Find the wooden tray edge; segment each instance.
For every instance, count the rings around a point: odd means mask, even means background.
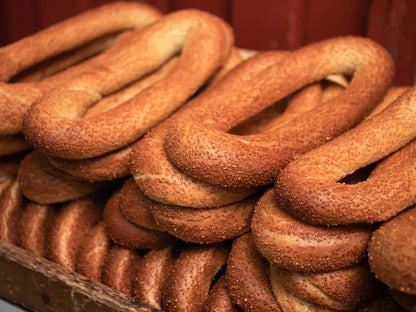
[[[38,312],[61,311],[114,311],[155,312],[160,311],[149,307],[141,302],[135,301],[117,291],[99,283],[94,282],[79,274],[65,269],[59,265],[48,260],[37,256],[21,248],[6,242],[0,241],[0,297],[6,300]]]

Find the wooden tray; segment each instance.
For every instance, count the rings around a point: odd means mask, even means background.
[[[16,304],[37,312],[62,311],[100,311],[105,312],[109,311],[160,312],[128,297],[102,284],[93,282],[81,275],[70,271],[46,259],[36,256],[29,252],[12,244],[0,241],[0,297]]]

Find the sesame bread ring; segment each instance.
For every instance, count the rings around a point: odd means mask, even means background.
[[[12,83],[20,83],[39,82],[60,72],[68,68],[84,61],[104,51],[109,48],[120,34],[121,33],[115,33],[113,34],[105,35],[84,44],[77,48],[68,51],[51,58],[46,59],[42,62],[30,67],[11,79]]]
[[[154,202],[149,206],[150,211],[157,225],[172,235],[184,241],[201,244],[210,244],[225,241],[241,235],[249,231],[254,208],[258,198],[257,196],[253,196],[244,200],[216,208],[198,209],[176,206],[165,205]]]
[[[0,49],[0,81],[7,81],[20,72],[46,59],[72,49],[104,35],[128,29],[136,29],[141,28],[156,21],[161,15],[158,11],[144,4],[125,2],[111,3],[86,12],[51,26],[33,35],[24,38]],[[0,83],[0,111],[1,121],[0,134],[14,134],[20,132],[22,128],[23,115],[29,107],[45,92],[65,81],[65,78],[42,83],[18,83],[14,84]],[[68,78],[67,73],[62,76]]]
[[[384,290],[383,284],[376,280],[370,272],[368,265],[360,265],[350,268],[327,272],[315,273],[305,273],[283,270],[273,264],[270,274],[272,279],[278,280],[281,285],[289,292],[295,296],[303,300],[325,307],[339,311],[346,311],[355,310],[359,307],[371,301]]]
[[[146,196],[143,193],[137,186],[132,178],[131,178],[126,181],[121,189],[120,203],[120,209],[124,217],[134,224],[138,225],[147,229],[156,230],[160,230],[161,226],[156,223],[154,219],[152,214],[149,209],[154,202]]]
[[[43,205],[34,203],[30,203],[24,208],[18,223],[19,246],[20,246],[38,256],[46,257],[46,240],[49,234],[49,231],[55,216],[55,209],[48,205]]]
[[[334,140],[300,157],[286,167],[278,177],[275,186],[275,192],[281,207],[294,216],[309,223],[331,225],[359,223],[364,222],[370,223],[386,220],[415,203],[416,203],[416,178],[416,163],[414,159],[416,155],[416,116],[415,112],[416,98],[416,87],[412,87],[385,109]],[[386,164],[381,163],[366,181],[356,184],[349,184],[337,183],[340,179],[357,170],[383,158],[398,150],[400,150],[385,160]]]
[[[102,283],[115,289],[128,296],[132,296],[133,277],[140,258],[133,250],[121,247],[122,246],[113,245],[110,249],[106,259],[102,274]]]
[[[133,280],[133,297],[138,300],[156,309],[161,309],[162,299],[162,291],[172,268],[174,261],[172,246],[162,249],[155,249],[151,250],[141,259]]]
[[[177,240],[172,236],[165,232],[154,230],[150,230],[136,225],[128,221],[122,214],[120,210],[120,191],[116,191],[108,201],[105,207],[103,215],[103,220],[107,234],[115,243],[124,247],[134,249],[140,249],[163,248],[169,246]]]
[[[193,312],[202,311],[205,302],[208,296],[211,283],[215,276],[221,269],[225,265],[228,252],[224,247],[216,246],[188,246],[181,254],[175,263],[167,281],[166,285],[163,291],[163,297],[162,304],[163,310],[168,312],[179,311],[184,311]]]
[[[203,308],[203,312],[237,312],[237,308],[233,304],[228,293],[225,277],[224,274],[214,285],[211,289],[208,296]]]
[[[275,297],[283,312],[302,312],[306,311],[311,312],[335,312],[336,310],[320,306],[297,297],[285,289],[275,275],[271,275],[270,279],[270,283]]]
[[[214,114],[207,114],[200,118],[198,113],[178,119],[168,130],[164,146],[169,159],[183,171],[208,183],[228,188],[233,187],[252,187],[272,183],[280,169],[287,165],[297,154],[303,153],[322,144],[354,126],[383,98],[391,82],[394,72],[391,57],[382,47],[368,39],[356,37],[339,37],[308,45],[293,52],[281,61],[269,67],[252,79],[246,81],[246,86],[224,90],[219,88],[215,91],[222,94],[222,100],[216,103]],[[353,75],[348,88],[340,96],[318,106],[269,133],[262,135],[239,137],[225,132],[237,124],[304,86],[321,80],[331,74]]]
[[[76,268],[78,250],[85,236],[101,217],[102,209],[102,204],[98,201],[96,197],[89,196],[71,202],[61,207],[57,213],[49,232],[46,245],[46,251],[47,257],[51,260],[74,272]]]
[[[106,233],[105,228],[102,222],[100,222],[91,228],[89,232],[85,235],[77,253],[77,259],[76,268],[77,272],[85,276],[94,281],[99,282],[101,281],[101,277],[106,258],[110,248],[111,243]]]
[[[112,151],[132,143],[147,132],[153,126],[167,117],[177,109],[204,84],[227,59],[231,51],[233,36],[230,27],[220,19],[205,12],[194,10],[182,10],[170,14],[146,28],[120,40],[107,50],[90,61],[86,68],[87,73],[72,76],[71,79],[43,97],[32,106],[25,115],[24,124],[24,131],[27,138],[36,148],[51,156],[73,159],[81,159],[95,157]],[[100,115],[87,118],[80,118],[89,107],[105,96],[153,71],[179,52],[180,54],[178,62],[174,69],[165,77],[125,103]],[[191,74],[193,79],[187,79]]]
[[[367,245],[373,231],[374,227],[370,225],[357,225],[338,227],[332,227],[314,226],[296,219],[281,209],[274,195],[273,190],[269,190],[259,201],[256,206],[251,225],[253,241],[260,253],[270,262],[284,269],[301,272],[314,272],[331,271],[356,265],[366,257]]]
[[[211,87],[218,83],[225,76],[235,67],[250,57],[244,56],[242,50],[242,49],[234,47],[233,47],[229,56],[227,60],[224,64],[210,79],[207,83],[207,87]]]
[[[380,280],[391,288],[410,294],[416,295],[416,242],[412,234],[416,229],[416,208],[413,207],[403,212],[385,223],[378,229],[374,232],[368,247],[369,262],[372,271],[376,276]]]
[[[90,182],[105,181],[113,180],[127,176],[130,173],[129,168],[129,161],[133,146],[132,144],[104,155],[85,159],[68,159],[52,157],[47,157],[51,165],[68,174],[74,177],[85,180]]]
[[[297,92],[267,108],[259,113],[240,124],[230,130],[230,133],[236,134],[240,136],[245,135],[249,135],[265,133],[283,125],[299,115],[311,109],[320,103],[324,95],[322,88],[321,83],[314,83],[303,88]],[[286,105],[281,102],[286,102]]]
[[[381,103],[376,106],[366,118],[367,119],[368,119],[377,114],[383,110],[392,103],[400,97],[404,92],[408,91],[411,87],[407,86],[401,86],[399,87],[391,87],[384,98],[381,102]]]
[[[234,240],[227,262],[226,275],[227,286],[232,302],[236,305],[240,307],[246,312],[280,312],[282,311],[274,299],[269,280],[268,273],[269,267],[267,262],[256,249],[252,241],[251,233],[248,233]]]
[[[211,113],[215,112],[214,102],[224,100],[214,90],[218,88],[225,89],[243,84],[246,79],[253,76],[260,71],[283,58],[287,53],[278,51],[261,53],[257,55],[236,67],[213,87],[210,87],[188,103],[179,111],[155,128],[134,146],[131,158],[131,172],[137,184],[145,195],[160,203],[198,208],[216,207],[238,201],[252,194],[257,190],[235,189],[227,190],[204,183],[182,172],[168,160],[163,145],[167,129],[181,116],[194,115],[197,108],[214,109]],[[213,102],[205,106],[203,99],[208,98]]]
[[[24,203],[24,200],[17,180],[11,180],[3,183],[1,187],[0,185],[0,190],[3,189],[0,195],[0,241],[5,241],[14,244],[18,244],[18,221],[21,215],[22,211],[22,207]]]
[[[52,157],[47,157],[52,165],[69,174],[92,182],[96,181],[111,180],[123,177],[129,175],[129,166],[130,156],[133,145],[129,145],[120,149],[101,156],[84,159],[68,159]],[[135,83],[103,99],[93,106],[85,113],[84,118],[95,116],[112,109],[120,105],[124,102],[132,98],[167,75],[173,69],[177,62],[177,58],[173,58],[156,71],[147,76]]]
[[[103,182],[92,183],[85,181],[75,180],[76,178],[60,171],[51,165],[45,156],[38,152],[34,151],[25,157],[20,166],[17,178],[23,193],[26,197],[38,203],[44,204],[59,203],[79,198],[92,193],[108,185]]]

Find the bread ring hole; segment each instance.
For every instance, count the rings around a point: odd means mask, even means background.
[[[88,118],[96,116],[104,113],[121,105],[130,100],[148,88],[162,80],[165,77],[174,69],[178,61],[178,53],[159,67],[154,69],[154,70],[143,77],[124,86],[120,89],[116,90],[112,93],[108,94],[101,100],[92,105],[85,113],[83,117]]]
[[[266,128],[274,119],[283,114],[287,107],[289,102],[290,94],[289,96],[281,100],[261,111],[255,115],[246,120],[232,128],[229,133],[241,136],[248,135],[257,134],[261,132],[263,128]]]
[[[226,268],[224,267],[220,269],[216,274],[212,280],[210,285],[209,290],[210,291],[220,278],[225,274]]]
[[[120,34],[120,32],[105,35],[90,41],[80,46],[64,52],[58,55],[48,58],[41,62],[22,71],[10,79],[10,83],[21,82],[35,82],[59,73],[70,67],[84,62],[108,49],[113,44],[115,40]]]
[[[351,184],[355,184],[366,181],[371,174],[374,169],[379,162],[375,162],[373,163],[368,165],[362,168],[361,168],[339,180],[338,183]]]

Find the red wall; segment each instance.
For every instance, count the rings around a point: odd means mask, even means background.
[[[338,35],[356,35],[367,36],[375,40],[387,48],[395,60],[397,71],[395,84],[414,84],[416,68],[416,0],[210,0],[148,0],[147,2],[157,7],[164,12],[187,8],[197,8],[211,12],[225,19],[234,27],[236,38],[236,44],[241,47],[255,49],[293,49],[311,42]],[[4,45],[77,13],[112,0],[0,0],[0,45]]]

